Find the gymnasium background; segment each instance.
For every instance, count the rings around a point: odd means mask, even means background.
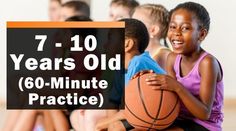
[[[202,44],[203,48],[204,48],[218,58],[222,65],[224,72],[224,81],[225,87],[224,91],[225,99],[225,116],[223,128],[225,130],[230,130],[235,129],[236,125],[233,125],[233,121],[236,116],[236,51],[236,14],[235,16],[236,8],[236,0],[191,0],[200,3],[206,7],[210,14],[211,20],[211,24],[210,31],[206,39]],[[48,11],[48,0],[1,0],[0,5],[0,67],[0,101],[4,101],[6,97],[6,21],[48,21],[47,9]],[[109,6],[111,0],[87,0],[88,3],[90,3],[91,11],[91,18],[96,21],[104,21],[108,18],[108,14]],[[141,3],[156,3],[164,5],[167,9],[171,9],[181,2],[190,1],[188,0],[136,0]],[[1,113],[3,113],[5,106],[1,105]],[[0,122],[0,128],[3,122],[3,117],[1,117]]]

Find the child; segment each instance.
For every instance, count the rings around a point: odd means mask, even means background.
[[[70,1],[68,2],[67,2],[63,4],[62,5],[60,19],[61,21],[65,21],[68,18],[74,16],[85,16],[90,17],[90,9],[87,3],[86,3],[82,1]]]
[[[152,69],[153,70],[157,73],[163,74],[165,73],[163,69],[151,58],[148,52],[144,52],[147,46],[149,41],[149,37],[148,32],[145,26],[141,21],[133,19],[123,19],[120,21],[125,21],[125,47],[124,45],[125,51],[125,69],[127,70],[125,74],[125,83],[126,85],[133,75],[142,70]],[[109,124],[113,124],[113,123],[118,121],[122,126],[121,119],[124,124],[128,123],[123,119],[125,119],[122,111],[114,110],[109,110],[108,113],[108,117],[98,122],[96,126],[96,130],[100,130],[107,129],[109,125]],[[118,89],[116,86],[113,93],[112,91],[111,96],[112,94],[111,100],[116,104],[122,104],[121,102],[122,94],[122,89]],[[121,87],[119,88],[124,88],[125,87]],[[123,43],[122,41],[119,43]],[[124,125],[123,128],[125,128]]]
[[[132,11],[136,8],[134,7],[136,7],[140,4],[137,1],[133,0],[112,0],[110,5],[109,18],[110,21],[114,21],[124,18],[130,18],[131,16]]]
[[[153,4],[143,4],[145,5],[138,6],[135,10],[132,16],[132,17],[141,21],[145,24],[148,30],[150,38],[149,43],[146,49],[147,52],[148,50],[150,54],[153,59],[164,69],[168,54],[170,53],[170,50],[167,48],[161,45],[160,40],[161,42],[161,39],[165,40],[167,32],[169,19],[169,13],[165,7],[161,5]]]
[[[106,112],[105,110],[93,109],[92,110],[86,109],[73,109],[69,111],[71,112],[70,116],[70,121],[72,126],[75,131],[94,131],[96,122],[100,119],[106,117]],[[73,58],[78,61],[76,62],[75,63],[77,68],[74,69],[77,71],[68,71],[64,73],[70,76],[70,78],[81,80],[91,79],[91,76],[97,76],[97,79],[100,75],[100,71],[99,70],[95,70],[92,72],[90,72],[86,70],[82,67],[80,59],[81,59],[89,52],[70,52],[69,49],[65,49],[64,53],[65,52],[69,52],[67,53],[71,58]],[[79,34],[80,34],[80,38],[83,39],[88,35],[96,35],[96,30],[94,29],[88,29],[84,30],[78,29],[71,29],[70,35],[73,36]],[[85,16],[74,16],[69,18],[65,21],[92,21],[89,17]],[[97,91],[92,90],[90,91],[85,91],[84,90],[83,95],[90,95],[98,93]],[[95,54],[97,53],[93,52],[91,52]],[[81,89],[79,92],[81,93]],[[79,43],[82,44],[83,46],[83,43]]]
[[[60,19],[60,14],[61,4],[61,0],[49,0],[49,10],[48,8],[49,14],[48,13],[49,17],[49,20],[52,21],[59,21]]]
[[[202,130],[221,131],[222,129],[221,125],[223,121],[223,114],[222,110],[223,104],[223,74],[221,66],[217,59],[213,56],[202,49],[200,45],[207,35],[209,30],[210,22],[210,18],[208,13],[206,9],[201,5],[196,3],[191,2],[188,2],[180,4],[171,11],[171,16],[168,33],[168,37],[173,47],[174,53],[171,53],[168,57],[167,67],[167,71],[168,75],[157,75],[151,76],[147,79],[147,83],[151,85],[156,85],[155,89],[159,89],[168,90],[175,92],[179,97],[182,102],[180,114],[174,125],[184,130],[198,131]]]

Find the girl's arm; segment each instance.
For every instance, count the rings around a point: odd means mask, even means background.
[[[199,71],[201,76],[201,82],[200,86],[199,99],[194,96],[180,83],[174,79],[173,80],[173,76],[175,79],[175,73],[173,69],[176,56],[172,53],[168,56],[167,69],[167,73],[171,76],[163,75],[157,75],[147,80],[148,84],[155,85],[156,85],[155,89],[164,89],[176,92],[188,110],[196,117],[200,119],[205,120],[209,119],[214,98],[215,94],[215,89],[217,81],[217,77],[219,73],[219,65],[216,59],[211,56],[206,56],[201,62],[199,67]]]
[[[115,112],[117,113],[113,112],[112,111],[113,115],[109,114],[111,115],[106,118],[99,121],[98,122],[96,125],[95,130],[96,131],[106,130],[108,128],[109,124],[116,122],[120,120],[125,119],[124,115],[123,110],[119,110],[121,111],[117,111]]]

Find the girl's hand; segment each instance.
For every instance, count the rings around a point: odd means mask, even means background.
[[[154,75],[150,75],[146,80],[146,83],[149,85],[153,86],[152,88],[156,90],[160,89],[165,90],[173,91],[176,92],[178,88],[179,83],[173,78],[171,76],[160,74],[152,74]]]
[[[147,73],[154,73],[154,71],[152,70],[143,70],[137,73],[133,76],[132,76],[131,80],[137,78],[137,77]]]

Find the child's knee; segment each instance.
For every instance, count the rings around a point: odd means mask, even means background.
[[[78,119],[78,115],[79,117],[78,112],[79,111],[75,110],[71,112],[70,117],[70,121],[76,121],[74,120]]]
[[[70,116],[70,120],[72,127],[76,130],[78,128],[79,124],[79,111],[78,110],[74,110],[71,114]]]
[[[124,126],[121,121],[115,121],[117,122],[112,122],[114,123],[109,124],[108,129],[108,131],[126,131],[126,130]]]
[[[91,121],[96,123],[96,121],[100,120],[102,118],[106,117],[106,112],[101,110],[102,111],[98,110],[86,110],[85,114],[86,118],[87,121]]]

